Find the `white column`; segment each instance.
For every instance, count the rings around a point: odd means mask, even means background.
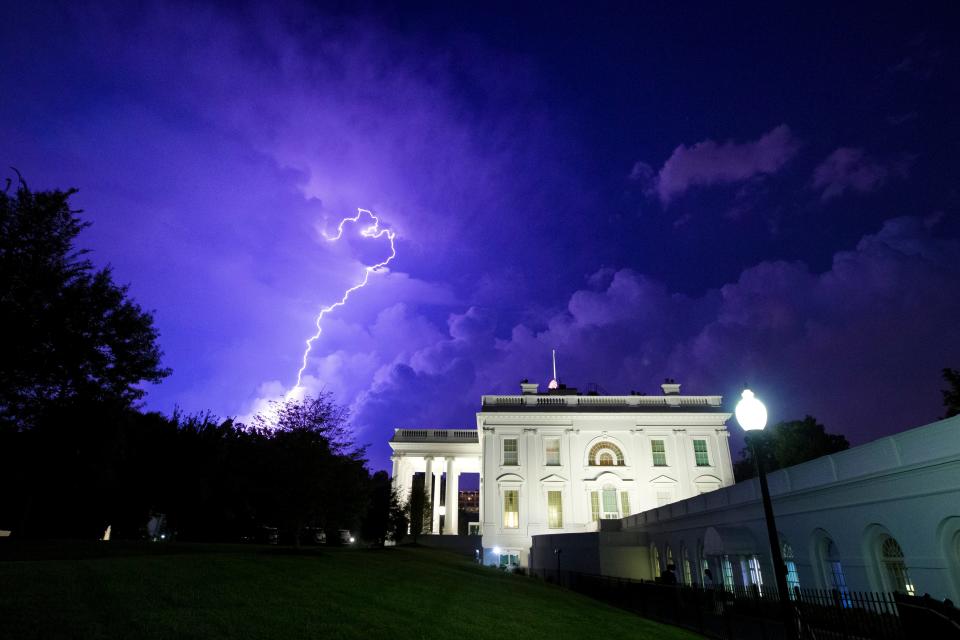
[[[479,498],[478,502],[479,516],[478,523],[480,526],[482,531],[484,512],[484,489],[483,466],[483,458],[481,455],[478,460],[478,468],[480,468],[478,490],[479,488]]]
[[[398,460],[396,456],[391,456],[392,468],[391,478],[392,484],[393,489],[399,494],[400,490],[398,474],[399,469]],[[402,495],[401,498],[402,501]]]
[[[438,465],[438,472],[434,474],[433,482],[432,495],[435,496],[433,503],[431,533],[436,534],[440,534],[440,509],[441,497],[440,492],[443,458],[441,457],[437,459]]]
[[[425,456],[425,463],[424,488],[426,503],[431,504],[431,500],[434,495],[433,486],[433,466],[434,458],[431,456]],[[432,525],[433,517],[431,511],[431,518],[430,533],[432,533]]]
[[[458,531],[457,527],[458,513],[458,473],[455,467],[455,457],[447,457],[446,499],[444,535],[457,535]]]

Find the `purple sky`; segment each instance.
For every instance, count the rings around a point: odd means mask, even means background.
[[[895,9],[866,19],[838,8],[734,14],[567,10],[539,16],[532,7],[511,15],[418,6],[407,13],[370,6],[348,13],[290,3],[201,8],[193,4],[102,5],[96,11],[48,2],[35,10],[9,4],[0,27],[0,160],[19,169],[33,188],[78,186],[75,203],[94,224],[81,239],[155,315],[171,378],[149,390],[147,408],[240,415],[291,388],[315,315],[389,253],[384,239],[328,243],[321,235],[360,207],[371,209],[397,234],[397,258],[345,307],[327,317],[307,369],[309,388],[327,390],[351,409],[358,440],[370,443],[374,467],[387,467],[387,440],[395,426],[472,426],[481,393],[516,392],[520,378],[548,381],[550,348],[557,348],[561,378],[575,387],[595,382],[611,393],[654,391],[665,376],[676,378],[688,393],[735,395],[747,381],[767,403],[773,420],[813,416],[856,443],[925,423],[942,413],[940,369],[960,366],[960,227],[956,181],[960,132],[955,116],[958,54],[949,16]]]

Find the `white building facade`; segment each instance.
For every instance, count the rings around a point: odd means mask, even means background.
[[[413,474],[422,473],[433,504],[432,534],[457,534],[455,504],[461,472],[479,472],[481,544],[484,564],[527,566],[532,539],[537,534],[597,531],[600,520],[612,520],[728,486],[734,482],[726,422],[732,415],[723,409],[721,396],[681,396],[679,383],[662,384],[662,396],[635,395],[615,396],[579,393],[561,386],[541,394],[537,384],[522,383],[520,395],[484,395],[476,429],[397,429],[391,441],[394,485],[401,495],[409,496]],[[438,496],[444,472],[445,496]]]
[[[726,425],[731,414],[723,409],[721,396],[683,396],[677,383],[664,384],[662,396],[631,395],[627,396],[583,395],[563,387],[539,394],[537,385],[524,384],[520,395],[489,395],[482,398],[482,409],[477,415],[477,429],[482,450],[481,495],[482,544],[485,564],[527,566],[533,536],[541,534],[572,533],[598,530],[600,520],[612,520],[724,487],[734,482]]]
[[[853,591],[927,593],[936,598],[960,602],[960,420],[957,416],[767,474],[789,587],[835,590],[841,594]],[[556,554],[560,549],[565,570],[641,579],[654,579],[672,563],[680,583],[776,588],[758,482],[752,479],[721,490],[634,514],[593,534],[538,536],[533,544],[533,568],[557,569]]]

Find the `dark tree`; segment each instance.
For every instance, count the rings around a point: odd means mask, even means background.
[[[129,407],[144,394],[141,382],[158,382],[170,373],[160,365],[161,354],[152,317],[129,298],[127,288],[114,283],[110,268],[97,270],[84,256],[86,252],[76,247],[77,236],[87,226],[67,202],[75,190],[32,192],[21,179],[14,195],[0,191],[0,325],[4,326],[0,363],[0,421],[21,428],[32,426],[44,409],[59,403],[100,401]]]
[[[850,444],[843,435],[826,433],[825,427],[809,415],[802,420],[780,422],[761,431],[748,433],[746,439],[748,446],[741,451],[741,459],[734,464],[734,473],[738,481],[755,476],[755,462],[753,456],[754,449],[760,450],[767,471],[788,467],[832,453],[848,449]]]
[[[409,505],[402,498],[396,490],[392,490],[389,514],[389,535],[391,540],[396,544],[400,544],[407,534],[409,523],[408,513],[409,511]]]
[[[361,535],[362,539],[377,546],[382,546],[387,539],[391,537],[395,527],[393,521],[400,510],[400,506],[396,493],[393,489],[391,479],[386,471],[378,471],[370,478],[369,489],[369,503],[361,527]]]
[[[409,524],[410,535],[414,544],[416,544],[420,535],[429,530],[427,524],[432,516],[432,511],[430,501],[425,489],[423,476],[417,475],[414,476],[409,499],[407,503],[407,513]]]
[[[267,413],[256,416],[254,431],[267,437],[268,476],[263,481],[271,491],[269,506],[273,517],[298,545],[304,526],[318,526],[326,529],[328,542],[339,540],[338,530],[353,528],[366,511],[368,475],[365,465],[364,449],[355,447],[348,433],[346,423],[347,411],[333,402],[329,394],[323,393],[319,397],[273,403]]]
[[[943,418],[948,418],[956,415],[960,415],[960,370],[949,368],[945,368],[942,372],[943,378],[949,387],[941,391],[946,412]]]

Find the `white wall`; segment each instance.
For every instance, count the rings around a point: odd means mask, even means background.
[[[891,589],[877,556],[880,535],[891,535],[902,547],[909,576],[918,593],[960,602],[960,415],[770,474],[769,481],[778,531],[792,547],[802,588],[830,588],[829,576],[824,574],[818,542],[828,535],[835,543],[849,590],[886,591]],[[678,553],[685,544],[690,551],[695,581],[699,579],[695,553],[710,527],[721,534],[736,565],[737,556],[754,552],[761,560],[765,584],[774,584],[765,522],[759,500],[759,488],[755,479],[623,519],[623,531],[646,534],[645,544],[657,544],[663,560],[667,543],[671,546],[680,569]]]
[[[522,566],[528,566],[532,536],[594,531],[598,526],[592,519],[590,493],[609,485],[617,488],[617,511],[622,511],[620,491],[629,495],[630,514],[656,507],[658,491],[668,492],[672,501],[695,495],[706,487],[718,487],[732,484],[733,478],[725,421],[731,417],[717,406],[714,410],[688,411],[681,407],[665,412],[622,411],[601,413],[596,411],[509,412],[483,411],[476,415],[483,451],[482,514],[483,547],[487,550],[497,547],[519,553]],[[588,451],[598,441],[611,441],[621,449],[625,464],[621,466],[591,466],[587,459]],[[505,490],[519,490],[519,528],[509,529],[503,527],[503,494]],[[560,491],[562,495],[563,528],[548,528],[547,491]],[[561,438],[560,465],[547,466],[545,456],[546,438]],[[518,440],[518,466],[503,465],[503,440],[509,438]],[[664,440],[668,466],[654,467],[650,444],[653,439]],[[696,467],[693,439],[706,439],[710,466]]]

